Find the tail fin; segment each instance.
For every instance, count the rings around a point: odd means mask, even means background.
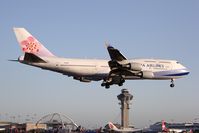
[[[24,28],[13,28],[14,31],[17,39],[23,52],[28,53],[34,54],[38,56],[55,56],[46,48],[35,38]]]
[[[109,121],[108,126],[111,130],[117,131],[119,129],[111,122],[110,123]]]
[[[168,132],[169,129],[166,127],[165,122],[166,121],[162,120],[162,131],[167,132]]]

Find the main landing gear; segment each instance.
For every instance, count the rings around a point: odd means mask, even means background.
[[[117,84],[119,86],[123,86],[123,84],[125,81],[125,79],[124,78],[120,78],[119,80],[119,84],[117,80],[116,82],[114,81],[111,80],[113,79],[109,80],[104,80],[101,85],[101,86],[106,88],[106,89],[110,88],[110,85]]]
[[[174,84],[174,79],[171,79],[171,83],[170,86],[172,89],[175,85]]]
[[[110,84],[108,82],[104,82],[100,85],[103,87],[105,86],[106,89],[109,89],[110,88]]]

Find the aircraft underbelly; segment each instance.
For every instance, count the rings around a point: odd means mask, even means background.
[[[43,69],[45,69],[61,73],[65,75],[71,76],[75,76],[84,77],[90,80],[99,80],[104,79],[108,76],[110,69],[99,67],[100,66],[96,67],[95,65],[71,65],[65,66],[57,65],[53,63],[49,63],[48,65],[45,63],[33,63],[27,65],[31,65],[39,67]],[[183,71],[185,70],[168,70],[164,71],[154,71],[152,72],[154,76],[153,78],[144,78],[135,75],[130,72],[123,71],[120,75],[124,75],[124,79],[129,80],[145,79],[156,80],[161,80],[174,79],[181,78],[186,72]]]
[[[95,75],[96,73],[95,68],[90,68],[86,67],[88,68],[84,67],[68,67],[63,69],[65,73],[68,73],[76,75],[88,76],[89,75]]]

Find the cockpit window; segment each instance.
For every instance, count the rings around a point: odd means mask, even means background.
[[[179,62],[175,62],[178,64],[179,64]]]

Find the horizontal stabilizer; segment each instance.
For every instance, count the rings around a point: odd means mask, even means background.
[[[10,59],[12,60],[7,60],[10,61],[15,62],[19,62],[19,61],[15,59]]]
[[[22,60],[26,62],[37,63],[46,63],[46,61],[45,61],[39,57],[31,53],[25,53],[24,60]]]

